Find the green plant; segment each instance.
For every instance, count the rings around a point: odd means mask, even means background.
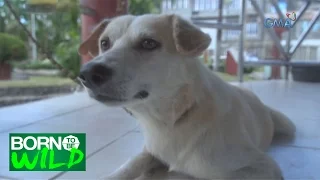
[[[46,60],[42,61],[38,61],[37,59],[37,61],[25,63],[14,63],[13,66],[20,69],[27,69],[25,70],[30,69],[34,70],[43,69],[56,69],[56,68],[51,62]]]
[[[224,59],[223,61],[219,61],[218,68],[217,67],[218,72],[225,72],[226,70],[226,62]]]
[[[67,78],[60,77],[54,76],[31,76],[30,79],[26,80],[22,80],[6,81],[0,81],[0,88],[6,87],[4,88],[13,87],[35,87],[62,86],[72,86],[76,85],[71,79]]]
[[[129,13],[135,15],[140,15],[148,13],[158,13],[160,12],[160,8],[162,0],[129,0]]]
[[[222,60],[224,61],[220,61],[218,67],[218,72],[225,72],[226,70],[226,60]],[[253,72],[254,70],[255,72],[255,68],[253,67],[244,67],[243,73],[244,72],[245,74],[249,74]]]
[[[247,74],[249,74],[253,72],[254,70],[255,72],[255,68],[253,67],[245,67],[244,69],[244,73]]]
[[[78,46],[76,45],[74,45],[70,47],[63,46],[66,48],[64,48],[60,46],[60,51],[64,51],[64,54],[61,56],[60,57],[59,61],[62,66],[66,69],[70,70],[73,74],[77,76],[79,74],[81,63],[80,64],[81,60],[80,57],[78,54]],[[65,74],[62,72],[61,76],[67,76],[67,74]]]
[[[55,54],[60,64],[65,68],[69,70],[75,75],[77,76],[79,74],[81,63],[81,59],[78,53],[78,46],[80,43],[80,39],[79,35],[76,31],[72,31],[69,33],[70,39],[71,40],[61,42],[56,48]],[[62,71],[62,76],[66,76],[68,74],[64,74]]]
[[[7,63],[12,60],[17,61],[25,60],[27,58],[28,52],[27,54],[27,49],[23,41],[18,38],[18,37],[8,34],[4,33],[0,33],[0,63]]]
[[[12,19],[12,15],[8,7],[5,5],[4,0],[0,0],[0,32],[12,34],[17,36],[21,35],[16,33],[19,31],[21,32],[21,28],[15,29],[11,28],[12,26],[12,24],[17,24],[17,22]],[[25,24],[28,24],[29,18],[30,20],[30,15],[25,9],[26,0],[11,0],[10,2],[11,4],[18,13],[20,18],[23,19]],[[25,36],[25,34],[22,34],[22,36]],[[13,32],[11,31],[14,30]]]
[[[26,33],[24,31],[19,25],[17,22],[14,21],[12,22],[11,23],[6,25],[6,32],[4,32],[17,37],[20,39],[25,42],[28,42],[28,37]]]

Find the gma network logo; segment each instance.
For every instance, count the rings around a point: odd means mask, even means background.
[[[281,27],[284,28],[292,28],[293,22],[296,21],[297,17],[296,18],[296,13],[294,12],[290,13],[286,13],[287,18],[285,19],[280,19],[282,18],[277,19],[273,18],[266,18],[264,22],[264,26],[267,28]]]

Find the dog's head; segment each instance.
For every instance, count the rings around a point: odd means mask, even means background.
[[[80,45],[79,54],[91,54],[94,58],[88,63],[84,64],[81,70],[80,77],[87,88],[90,96],[99,101],[109,105],[125,105],[129,103],[136,103],[156,97],[163,97],[169,92],[185,84],[188,73],[185,67],[187,61],[194,60],[194,57],[199,56],[209,45],[211,41],[210,37],[192,24],[178,16],[174,15],[151,15],[135,16],[128,15],[118,17],[110,21],[103,21],[97,26],[89,38]]]

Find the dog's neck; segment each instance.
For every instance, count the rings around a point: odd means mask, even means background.
[[[187,72],[195,74],[189,81],[177,88],[172,90],[171,94],[165,96],[152,99],[140,104],[135,105],[127,107],[133,114],[138,120],[144,119],[149,122],[153,122],[162,124],[173,127],[176,123],[182,119],[186,114],[195,109],[200,108],[204,108],[201,106],[208,106],[204,101],[211,102],[209,106],[213,105],[218,104],[222,109],[223,103],[220,101],[227,101],[227,97],[220,97],[219,94],[224,94],[218,92],[224,91],[223,84],[225,84],[219,78],[214,76],[197,60],[192,60],[195,62],[191,64]],[[216,91],[212,92],[213,89],[207,86],[216,86],[215,90]]]
[[[168,126],[173,126],[175,123],[177,121],[191,109],[196,106],[195,96],[193,96],[192,87],[187,84],[180,87],[171,94],[169,95],[152,99],[144,103],[127,108],[133,113],[134,117],[135,116],[139,119],[148,119],[148,121],[154,121],[161,124]]]

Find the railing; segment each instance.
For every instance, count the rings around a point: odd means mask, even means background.
[[[173,12],[180,13],[182,12],[189,13],[188,16],[195,15],[200,15],[198,14],[204,15],[217,16],[218,14],[217,12],[219,8],[219,1],[217,0],[163,0],[161,8],[162,8],[162,12]],[[223,14],[226,15],[239,15],[239,14],[241,10],[241,1],[237,0],[227,0],[223,9]],[[250,13],[254,10],[251,4],[252,3],[248,3],[247,11]],[[258,0],[258,4],[261,6],[264,4],[263,0]]]
[[[210,0],[163,0],[162,12],[166,12],[171,11],[179,13],[179,11],[184,11],[184,15],[190,17],[193,23],[201,27],[212,28],[218,29],[217,33],[216,50],[216,59],[219,59],[220,55],[219,53],[221,48],[222,34],[222,30],[234,30],[238,31],[239,50],[238,69],[239,82],[243,82],[243,72],[244,66],[263,65],[278,65],[286,67],[286,80],[288,77],[288,70],[290,66],[299,64],[295,62],[291,62],[292,58],[297,56],[296,52],[316,23],[320,17],[320,8],[313,18],[308,26],[299,37],[297,41],[292,46],[291,40],[292,36],[291,33],[292,29],[289,29],[289,34],[286,40],[287,47],[282,46],[281,41],[273,28],[266,28],[266,33],[268,33],[270,39],[278,49],[282,57],[278,62],[272,61],[262,60],[259,62],[255,62],[245,63],[243,55],[244,49],[244,36],[246,29],[245,23],[248,11],[246,5],[247,0],[228,0],[229,4],[225,4],[223,0],[210,1]],[[267,1],[261,0],[248,0],[248,7],[254,9],[257,17],[263,22],[265,18],[265,10],[272,6],[278,17],[285,19],[286,15],[281,10],[276,0],[270,0],[268,6],[265,5]],[[226,15],[225,10],[231,7],[235,13],[237,8],[240,13],[235,17],[238,18],[238,23],[224,23],[223,20]],[[320,0],[303,0],[307,3],[301,7],[297,13],[297,21],[301,18],[312,3],[319,3]],[[206,11],[210,11],[210,16],[203,16]],[[213,22],[208,22],[208,20],[216,20]],[[292,25],[295,26],[296,22]],[[199,16],[200,13],[202,16]]]
[[[191,12],[198,11],[205,11],[210,10],[212,11],[217,10],[218,6],[218,5],[217,1],[209,0],[163,0],[162,3],[162,10],[165,11],[178,10],[187,9],[193,11]]]
[[[162,3],[162,11],[173,10],[186,9],[190,9],[191,5],[190,7],[190,1],[188,0],[163,0]]]

